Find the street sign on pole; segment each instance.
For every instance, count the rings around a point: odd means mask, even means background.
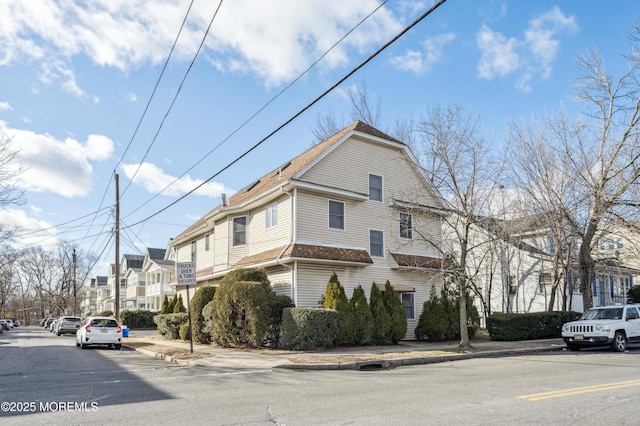
[[[177,271],[178,285],[196,285],[196,277],[195,266],[194,262],[178,262],[176,265]]]
[[[195,262],[177,262],[176,265],[176,273],[178,280],[178,285],[182,285],[186,286],[187,300],[187,309],[189,329],[190,343],[190,352],[193,353],[193,337],[191,315],[190,306],[190,302],[189,285],[196,285],[196,279]]]

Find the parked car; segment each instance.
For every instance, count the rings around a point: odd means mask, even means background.
[[[14,319],[9,318],[5,318],[4,321],[8,323],[10,328],[15,328],[16,326],[13,320]]]
[[[76,346],[84,349],[92,345],[111,346],[118,350],[121,349],[122,339],[122,327],[114,318],[102,316],[90,316],[85,319],[76,333]]]
[[[10,328],[9,323],[7,323],[4,319],[0,319],[0,328],[1,328],[8,331]]]
[[[50,332],[54,332],[56,324],[57,324],[58,320],[59,319],[53,319],[53,320],[48,327],[48,329]]]
[[[62,316],[56,321],[54,333],[58,336],[62,334],[75,334],[79,328],[81,323],[81,318],[76,316]]]
[[[51,317],[49,318],[48,317],[43,325],[43,327],[48,330],[51,324],[55,319],[56,318]]]
[[[640,311],[637,305],[614,305],[590,308],[578,320],[566,323],[562,326],[562,337],[569,350],[576,351],[586,347],[595,347],[610,346],[614,351],[624,352],[628,344],[640,344]]]

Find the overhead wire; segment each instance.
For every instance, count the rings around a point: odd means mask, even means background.
[[[124,196],[142,166],[152,147],[155,143],[160,132],[178,97],[187,78],[205,42],[214,21],[218,13],[223,2],[223,0],[220,1],[212,17],[206,30],[190,64],[186,70],[184,75],[165,114],[162,119],[160,124],[154,136],[138,166],[133,174],[129,179],[129,181],[122,193],[122,196]]]
[[[152,201],[177,182],[201,163],[220,147],[241,130],[250,122],[255,118],[271,104],[311,70],[343,41],[389,1],[385,0],[378,5],[378,6],[365,16],[354,26],[339,39],[327,50],[313,62],[301,73],[251,115],[196,162],[157,193],[141,205],[128,213],[126,217],[128,217]]]
[[[368,63],[415,26],[440,7],[447,0],[440,0],[436,3],[377,50],[322,93],[284,122],[244,152],[204,181],[153,214],[128,226],[135,226],[144,222],[149,219],[154,217],[168,209],[196,191],[207,183],[232,166],[250,153],[309,109]]]

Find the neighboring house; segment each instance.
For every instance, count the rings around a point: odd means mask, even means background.
[[[444,205],[440,195],[426,179],[414,156],[406,145],[362,122],[357,122],[256,180],[216,207],[175,238],[168,250],[174,250],[176,262],[195,261],[198,285],[217,285],[230,270],[247,267],[265,267],[274,292],[290,296],[296,306],[318,307],[331,275],[335,271],[349,298],[356,286],[361,285],[368,296],[373,283],[384,284],[388,279],[400,296],[408,317],[408,338],[413,338],[419,315],[432,287],[440,288],[442,284],[441,215]]]
[[[125,294],[119,294],[125,300],[124,307],[121,303],[121,309],[131,310],[138,309],[145,309],[145,275],[142,269],[144,260],[144,256],[138,255],[125,254],[122,258],[120,270],[121,279],[125,284]]]
[[[153,311],[158,311],[162,308],[162,304],[165,296],[172,297],[176,294],[174,287],[169,286],[169,282],[175,277],[175,261],[168,259],[167,255],[168,251],[165,249],[151,248],[147,248],[143,263],[142,270],[146,284],[145,301],[145,309]]]
[[[547,311],[550,306],[554,310],[564,310],[583,311],[583,300],[578,278],[577,258],[579,243],[575,223],[559,220],[550,213],[544,213],[503,220],[482,217],[473,228],[474,249],[468,267],[468,275],[473,275],[478,297],[477,307],[483,307],[480,301],[484,302],[484,313],[509,312],[521,313]],[[625,302],[628,289],[633,285],[633,276],[639,272],[636,268],[623,264],[620,256],[616,259],[602,253],[595,253],[596,267],[596,276],[592,286],[594,307]],[[558,284],[554,292],[552,285],[555,275]],[[616,240],[615,247],[620,248],[620,241]],[[610,241],[605,236],[600,241]],[[445,239],[448,234],[445,229]]]
[[[100,290],[108,289],[108,278],[105,276],[96,276],[95,278],[91,278],[90,283],[85,293],[85,297],[80,307],[80,313],[84,314],[88,312],[96,312],[98,308],[99,302],[102,300],[98,298],[99,291],[102,299],[104,293]],[[108,293],[105,298],[109,298]]]

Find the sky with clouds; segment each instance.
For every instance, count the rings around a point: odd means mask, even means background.
[[[312,146],[312,129],[318,117],[329,114],[350,117],[349,87],[365,85],[371,97],[379,102],[387,131],[397,119],[423,114],[430,105],[456,103],[480,116],[487,135],[502,144],[510,122],[564,107],[572,112],[572,87],[578,74],[575,55],[596,47],[613,72],[625,70],[621,55],[628,51],[627,31],[640,17],[640,10],[634,0],[594,1],[448,0],[336,89],[229,168],[231,162],[284,123],[434,5],[432,1],[316,0],[299,1],[107,0],[80,1],[11,0],[0,2],[0,137],[9,138],[17,156],[10,170],[23,170],[12,183],[25,192],[25,204],[0,210],[2,224],[17,227],[16,246],[41,245],[49,249],[62,240],[106,256],[104,262],[111,262],[115,173],[119,175],[123,232],[121,253],[143,253],[146,246],[166,248],[168,241],[220,202],[221,193],[229,195]]]

